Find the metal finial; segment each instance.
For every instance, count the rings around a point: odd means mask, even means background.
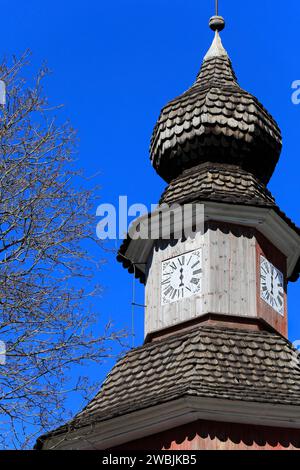
[[[209,23],[209,27],[214,31],[218,31],[218,32],[222,31],[225,27],[225,21],[223,17],[219,16],[219,5],[218,0],[215,0],[215,16],[211,17]]]
[[[214,31],[218,31],[218,32],[222,31],[225,27],[225,21],[223,17],[219,16],[213,16],[212,18],[211,16],[209,23],[209,27]]]

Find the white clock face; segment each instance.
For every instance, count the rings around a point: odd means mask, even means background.
[[[161,291],[161,303],[164,305],[181,300],[201,292],[202,268],[202,250],[197,250],[173,258],[162,262]]]
[[[282,273],[276,268],[265,258],[261,255],[260,268],[260,284],[261,298],[276,311],[280,314],[284,316],[284,278]]]

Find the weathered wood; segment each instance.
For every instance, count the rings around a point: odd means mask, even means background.
[[[240,227],[218,223],[207,229],[204,234],[198,233],[194,238],[176,242],[166,241],[158,241],[149,260],[147,272],[145,295],[146,310],[145,315],[145,336],[151,333],[198,318],[208,313],[263,319],[283,335],[287,336],[287,311],[286,292],[285,296],[285,309],[284,316],[280,315],[263,301],[260,297],[260,271],[259,256],[263,253],[284,275],[285,281],[287,276],[286,267],[286,257],[264,237],[258,231]],[[202,249],[203,268],[202,289],[200,294],[166,305],[161,305],[161,264],[165,260],[200,248]]]
[[[159,241],[154,249],[148,268],[145,298],[146,305],[145,334],[179,323],[184,322],[208,313],[216,313],[252,317],[257,316],[256,293],[256,240],[254,236],[249,238],[245,235],[237,236],[230,232],[225,233],[219,229],[215,230],[209,229],[203,234],[198,233],[195,238],[184,241],[178,241],[175,245],[171,242]],[[202,248],[203,267],[202,292],[194,296],[165,306],[161,306],[161,265],[162,261],[199,248]]]

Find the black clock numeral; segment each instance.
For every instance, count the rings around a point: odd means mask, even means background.
[[[264,266],[263,264],[261,267],[261,272],[262,270],[265,274],[266,276],[268,273],[268,272]]]
[[[197,262],[192,265],[192,269],[194,269],[199,263],[200,265],[200,263],[199,259]]]
[[[185,258],[183,255],[183,257],[178,259],[179,264],[181,267],[184,266],[185,262]]]
[[[164,291],[164,295],[167,296],[171,291],[172,293],[173,288],[174,287],[170,286]]]
[[[174,299],[176,295],[177,291],[177,289],[174,289],[174,291],[171,296],[172,299]]]
[[[193,275],[201,274],[202,273],[202,269],[198,269],[198,270],[193,271]]]

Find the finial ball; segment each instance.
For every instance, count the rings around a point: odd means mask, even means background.
[[[213,16],[212,18],[211,16],[209,23],[209,27],[214,31],[218,31],[218,32],[222,31],[225,27],[225,21],[223,17],[219,16]]]

